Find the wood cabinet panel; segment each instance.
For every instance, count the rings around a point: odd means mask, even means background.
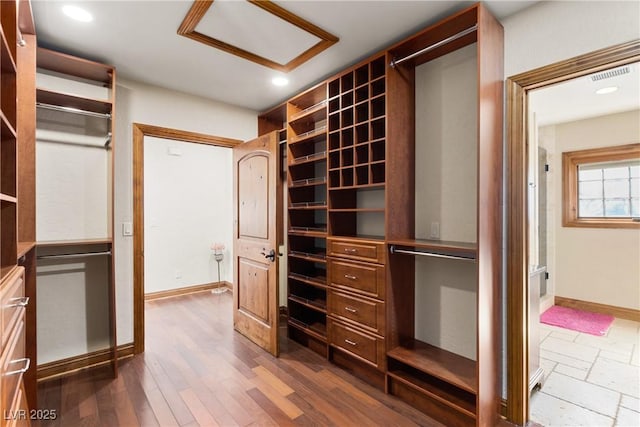
[[[377,265],[330,259],[328,265],[330,281],[330,285],[336,287],[359,292],[367,296],[380,299],[384,299],[385,293],[385,272],[384,267]]]
[[[327,306],[328,310],[328,314],[346,322],[353,322],[355,327],[356,326],[381,336],[385,336],[385,303],[377,300],[362,297],[332,289],[328,291],[328,301]]]
[[[328,256],[337,256],[354,260],[374,262],[381,264],[385,264],[385,247],[384,242],[369,241],[361,240],[355,241],[352,239],[344,240],[329,238]]]
[[[0,396],[1,408],[12,408],[17,392],[21,385],[22,378],[25,368],[28,368],[28,361],[25,356],[24,312],[22,310],[18,323],[14,329],[7,346],[5,346],[0,361],[0,373],[1,377]],[[3,420],[3,425],[6,424],[7,420]]]
[[[348,353],[372,364],[380,369],[383,369],[385,356],[385,348],[384,339],[370,335],[336,321],[329,317],[327,321],[328,325],[328,337],[330,345]]]
[[[3,284],[0,291],[0,302],[1,318],[0,323],[1,327],[0,332],[2,348],[6,348],[6,344],[15,325],[21,313],[23,313],[26,306],[27,301],[24,296],[24,268],[18,268],[7,279]]]

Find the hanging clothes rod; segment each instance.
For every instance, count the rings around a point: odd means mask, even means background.
[[[441,254],[437,253],[417,251],[410,250],[398,249],[394,245],[390,245],[390,254],[400,254],[415,255],[432,257],[439,258],[469,261],[475,262],[477,258],[461,256]]]
[[[40,102],[36,102],[36,107],[56,111],[78,114],[88,116],[108,119],[112,118],[110,113],[102,113],[84,110],[76,108],[44,103]]]
[[[50,259],[77,258],[81,258],[93,256],[111,256],[111,251],[100,251],[102,252],[97,252],[75,253],[63,254],[49,255],[45,255],[37,256],[37,259]]]
[[[456,40],[463,37],[476,31],[478,27],[476,23],[475,25],[462,31],[443,40],[432,45],[426,47],[418,51],[403,58],[397,59],[393,58],[389,64],[393,69],[397,65],[440,47]]]

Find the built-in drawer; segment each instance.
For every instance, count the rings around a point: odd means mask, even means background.
[[[351,294],[333,289],[329,289],[327,302],[328,314],[346,322],[352,322],[357,326],[381,336],[385,336],[385,303],[383,302]]]
[[[354,240],[344,239],[328,238],[328,255],[331,256],[347,258],[367,262],[373,262],[381,264],[385,264],[385,247],[384,242],[380,242],[371,240]]]
[[[11,408],[21,383],[23,374],[29,367],[29,361],[25,357],[25,347],[24,312],[22,312],[14,329],[8,341],[8,345],[3,348],[2,356],[0,358],[0,372],[1,376],[0,395],[2,408]]]
[[[6,348],[6,344],[11,333],[20,315],[23,313],[28,301],[25,297],[24,282],[24,267],[19,267],[14,270],[12,274],[4,280],[0,286],[0,340],[2,344],[2,348]]]
[[[5,421],[7,422],[6,427],[28,427],[31,425],[30,420],[30,416],[26,399],[26,396],[23,383],[18,389],[12,408],[8,412],[3,418],[9,418]]]
[[[385,296],[385,271],[383,266],[372,264],[361,263],[350,261],[345,261],[334,259],[330,259],[328,265],[330,284],[332,286],[354,291],[359,292],[367,296],[384,300]]]
[[[370,335],[330,318],[327,319],[329,344],[350,354],[366,361],[380,369],[383,369],[385,353],[385,344],[384,339]]]

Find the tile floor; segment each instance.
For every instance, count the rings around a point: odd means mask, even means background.
[[[589,426],[599,427],[610,426],[640,427],[640,323],[621,319],[616,319],[605,336],[599,337],[543,324],[540,325],[541,352],[541,364],[545,373],[542,387],[533,393],[531,399],[531,420],[548,427],[556,426],[560,427]]]

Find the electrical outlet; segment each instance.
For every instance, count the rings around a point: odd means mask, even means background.
[[[433,239],[439,239],[440,237],[440,226],[439,222],[432,222],[430,228],[430,238]]]

